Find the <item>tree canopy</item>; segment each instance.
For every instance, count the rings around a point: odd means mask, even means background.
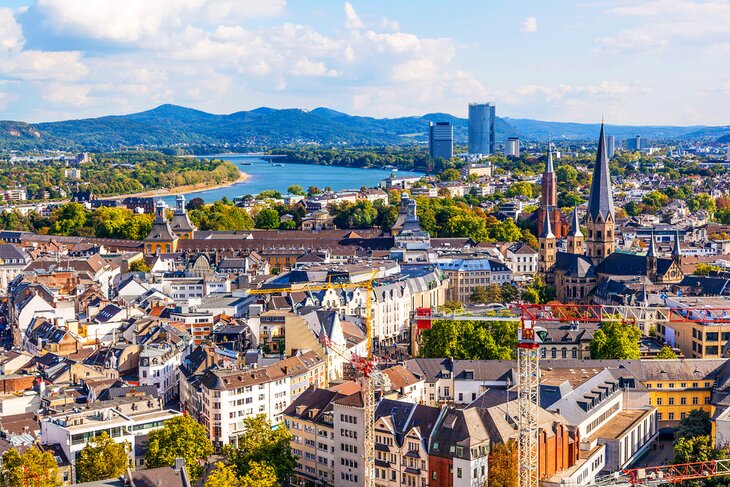
[[[253,479],[255,475],[264,474],[268,468],[273,469],[277,483],[281,484],[289,478],[296,464],[296,459],[293,455],[290,447],[291,435],[287,429],[281,425],[272,427],[265,415],[244,418],[245,433],[239,438],[237,447],[227,447],[225,453],[228,463],[234,465],[238,476],[243,479],[249,476]],[[250,484],[252,487],[259,484]]]
[[[491,487],[517,487],[518,481],[518,445],[513,439],[506,443],[495,443],[490,450],[488,460],[489,466],[487,486]]]
[[[93,438],[79,453],[76,462],[76,473],[78,482],[89,482],[103,480],[118,477],[124,474],[128,466],[130,466],[130,460],[128,453],[131,447],[128,443],[117,443],[105,432],[100,435]]]
[[[517,342],[517,331],[519,324],[515,322],[499,321],[488,322],[482,321],[469,321],[439,320],[433,322],[431,328],[423,331],[421,335],[420,356],[430,358],[451,357],[455,359],[484,360],[507,360],[512,358]]]
[[[16,487],[20,486],[37,487],[54,487],[62,484],[58,479],[58,466],[52,454],[47,451],[42,453],[37,447],[29,447],[22,455],[13,447],[2,454],[2,465],[0,469],[0,486],[5,487]]]
[[[604,323],[595,333],[593,338],[590,343],[591,359],[640,359],[639,341],[641,337],[641,331],[635,326],[614,321]]]
[[[214,451],[204,426],[188,415],[181,415],[167,421],[163,428],[151,431],[148,436],[148,450],[145,456],[145,462],[148,467],[152,468],[168,466],[174,466],[176,458],[183,458],[188,472],[193,479],[197,479],[203,472],[203,464]]]
[[[666,345],[664,345],[658,353],[656,357],[658,359],[677,359],[678,357],[677,355],[670,346]]]

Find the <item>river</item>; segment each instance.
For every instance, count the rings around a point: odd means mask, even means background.
[[[252,194],[256,194],[268,189],[276,190],[284,194],[289,186],[296,184],[302,187],[306,191],[309,186],[316,186],[320,188],[330,187],[334,190],[357,189],[363,186],[374,187],[383,179],[387,178],[393,171],[388,170],[301,164],[284,164],[279,166],[274,164],[280,164],[275,158],[273,165],[257,156],[232,154],[205,156],[229,161],[235,164],[244,172],[250,176],[247,180],[227,187],[193,192],[185,194],[188,201],[193,198],[200,197],[208,204],[226,197],[231,200],[236,197]],[[406,171],[398,171],[398,176],[420,176],[424,173]],[[170,205],[174,205],[175,195],[162,198]]]

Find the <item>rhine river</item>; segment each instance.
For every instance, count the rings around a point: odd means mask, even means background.
[[[301,164],[294,164],[280,163],[275,158],[273,164],[257,156],[232,154],[222,154],[205,157],[227,160],[237,165],[241,171],[249,176],[247,180],[227,187],[193,192],[185,194],[187,201],[200,196],[208,204],[226,197],[231,200],[249,194],[253,195],[268,189],[272,189],[285,194],[288,187],[295,184],[301,186],[306,191],[309,186],[316,186],[322,189],[330,186],[333,190],[358,189],[363,186],[374,187],[383,179],[387,178],[393,171],[389,170]],[[405,171],[397,171],[398,176],[420,176],[424,173]],[[169,204],[174,205],[175,195],[162,198]]]

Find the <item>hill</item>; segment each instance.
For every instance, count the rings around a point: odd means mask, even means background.
[[[322,107],[313,110],[260,108],[228,114],[213,114],[189,108],[168,104],[146,111],[125,115],[32,124],[12,121],[0,121],[0,149],[24,150],[31,149],[69,149],[106,150],[132,146],[222,146],[239,148],[316,142],[326,144],[375,145],[426,143],[429,122],[448,121],[454,125],[455,143],[466,144],[468,128],[467,120],[443,113],[434,113],[418,116],[379,119],[353,115]],[[549,134],[555,139],[593,141],[598,133],[598,124],[549,122],[526,119],[498,118],[496,126],[498,142],[510,136],[516,136],[526,140],[545,140]],[[729,131],[727,127],[625,126],[608,125],[606,132],[620,139],[639,134],[649,139],[714,138]]]

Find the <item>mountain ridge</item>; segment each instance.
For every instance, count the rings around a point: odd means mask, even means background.
[[[217,145],[239,147],[310,143],[360,145],[378,145],[424,143],[428,138],[428,122],[449,121],[454,127],[455,142],[464,144],[467,138],[468,124],[466,119],[443,113],[428,113],[423,115],[391,118],[378,118],[354,115],[324,107],[307,110],[292,108],[279,109],[267,107],[239,111],[228,114],[215,114],[192,108],[171,104],[164,104],[151,109],[125,115],[108,115],[99,117],[52,122],[30,123],[15,121],[0,121],[0,149],[22,150],[27,149],[68,149],[105,150],[133,146]],[[496,128],[498,142],[512,136],[532,141],[545,141],[549,135],[555,140],[590,141],[595,139],[600,125],[569,122],[555,122],[505,117],[497,117]],[[620,139],[638,135],[650,139],[716,139],[730,133],[730,126],[660,126],[606,125],[606,133]]]

